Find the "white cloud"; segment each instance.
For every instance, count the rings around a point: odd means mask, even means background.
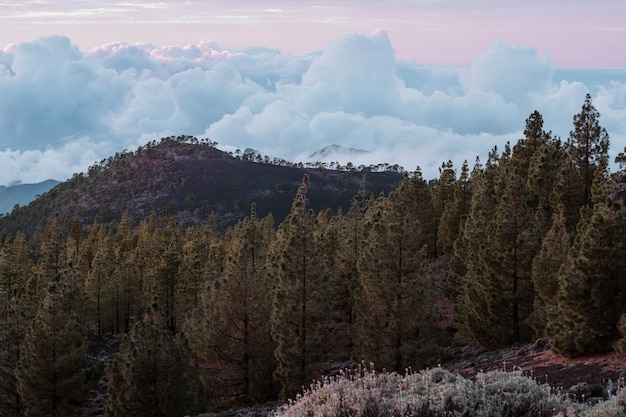
[[[465,89],[469,91],[475,90],[496,93],[508,102],[527,104],[530,94],[547,93],[551,90],[553,69],[548,56],[539,57],[533,48],[510,46],[501,41],[497,41],[491,47],[489,51],[477,58],[470,67],[461,72],[461,82]]]
[[[370,116],[389,114],[396,114],[401,103],[398,94],[403,86],[395,72],[395,59],[392,46],[385,32],[377,32],[370,36],[354,35],[333,43],[319,58],[314,61],[303,77],[302,87],[315,87],[319,85],[333,90],[341,110],[352,113],[360,113]]]
[[[33,149],[22,151],[7,149],[0,153],[0,164],[3,168],[0,172],[0,183],[9,185],[15,183],[35,183],[52,178],[66,179],[74,173],[82,172],[96,161],[101,159],[103,155],[111,155],[117,152],[116,147],[109,143],[103,142],[94,142],[87,138],[79,138],[74,141],[55,148]]]
[[[108,139],[110,135],[109,126],[111,115],[121,111],[125,103],[125,96],[132,86],[112,71],[84,59],[78,49],[72,46],[68,39],[60,37],[49,37],[34,42],[17,45],[11,52],[13,57],[10,64],[10,71],[5,71],[0,78],[0,135],[3,147],[25,150],[39,149],[49,146],[59,146],[76,137],[88,136],[97,139]]]
[[[613,154],[626,146],[626,72],[566,72],[554,70],[548,56],[539,56],[535,49],[496,42],[468,68],[426,66],[396,59],[391,41],[382,30],[369,36],[353,35],[335,41],[323,52],[292,56],[267,47],[224,48],[212,41],[185,46],[161,47],[149,44],[111,43],[83,53],[65,37],[50,37],[7,47],[0,54],[0,163],[7,168],[0,171],[0,184],[41,181],[48,178],[63,179],[114,153],[168,135],[188,134],[211,138],[229,149],[251,147],[269,155],[296,161],[331,143],[373,151],[353,164],[399,163],[409,170],[421,165],[426,177],[433,177],[442,161],[452,159],[458,167],[465,158],[472,164],[477,155],[483,157],[494,146],[521,138],[525,120],[535,108],[543,114],[546,128],[565,139],[588,91],[592,93],[603,124],[611,136]]]

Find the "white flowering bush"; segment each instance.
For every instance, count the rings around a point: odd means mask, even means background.
[[[626,391],[622,390],[608,400],[595,404],[579,404],[554,392],[548,384],[541,384],[518,371],[510,372],[499,371],[477,374],[475,382],[440,368],[430,369],[415,373],[408,372],[404,375],[393,373],[378,373],[371,369],[362,368],[356,371],[349,372],[314,383],[309,389],[288,404],[276,410],[274,417],[436,417],[568,417],[572,416],[591,417],[626,417]]]

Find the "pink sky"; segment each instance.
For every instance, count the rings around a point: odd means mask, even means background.
[[[54,34],[67,36],[83,50],[114,41],[152,43],[156,45],[183,45],[211,39],[224,47],[256,45],[278,48],[285,52],[300,53],[325,49],[330,42],[352,33],[368,34],[378,29],[386,30],[400,59],[414,60],[424,64],[468,65],[496,40],[503,40],[509,44],[534,47],[541,54],[548,53],[556,67],[626,68],[626,0],[547,0],[364,0],[315,1],[311,0],[240,0],[190,1],[106,0],[95,2],[76,0],[61,0],[11,1],[1,0],[0,5],[0,47]]]

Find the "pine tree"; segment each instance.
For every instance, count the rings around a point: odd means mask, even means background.
[[[544,337],[548,311],[551,307],[558,287],[557,274],[561,264],[564,260],[570,245],[563,205],[552,206],[554,191],[559,171],[563,163],[565,156],[560,140],[552,138],[550,134],[544,132],[546,139],[532,157],[527,180],[526,187],[536,209],[533,221],[529,230],[529,241],[541,243],[532,264],[531,273],[534,294],[533,309],[528,319],[528,323],[533,329],[535,337]]]
[[[134,249],[137,247],[137,235],[133,233],[128,215],[124,213],[121,220],[114,233],[111,250],[113,259],[113,275],[111,278],[114,294],[114,299],[113,303],[115,308],[114,321],[114,330],[116,334],[121,332],[128,333],[132,325],[131,320],[134,317],[140,317],[140,313],[137,309],[138,301],[140,298],[138,282],[133,260]]]
[[[352,338],[354,281],[350,281],[350,277],[342,274],[342,240],[344,236],[343,214],[341,208],[335,216],[329,208],[320,212],[316,218],[314,236],[314,244],[317,249],[320,280],[317,286],[313,288],[312,299],[312,304],[318,308],[313,317],[317,317],[314,322],[316,339],[313,343],[322,347],[314,359],[316,363],[329,363],[349,360],[353,343]]]
[[[97,335],[105,332],[119,331],[119,327],[115,325],[115,314],[114,285],[115,277],[114,273],[116,266],[112,245],[112,237],[103,226],[100,225],[96,245],[95,255],[85,281],[86,291],[89,296],[92,305],[90,314],[96,326]]]
[[[63,268],[63,246],[61,234],[58,223],[58,215],[48,219],[37,253],[38,257],[38,261],[33,273],[26,284],[26,291],[24,303],[25,313],[28,318],[33,318],[36,314],[44,298],[47,294],[50,284],[58,280]]]
[[[79,216],[74,216],[71,223],[70,228],[68,235],[68,239],[72,239],[76,246],[76,252],[80,252],[80,248],[87,233],[84,228]]]
[[[435,259],[438,253],[438,241],[437,233],[439,220],[439,216],[435,211],[431,191],[427,182],[422,175],[421,169],[418,166],[406,183],[406,191],[409,195],[407,202],[416,217],[415,220],[419,223],[421,230],[421,234],[427,247],[427,255],[430,260]]]
[[[497,149],[493,148],[484,168],[477,162],[472,173],[472,195],[468,217],[464,225],[462,233],[455,243],[453,256],[450,264],[458,284],[456,302],[454,312],[454,320],[462,336],[477,339],[477,334],[483,332],[489,328],[485,324],[482,314],[489,311],[486,303],[485,295],[494,294],[494,289],[485,285],[486,268],[485,268],[487,244],[485,238],[485,233],[494,215],[496,206],[495,181],[498,165]],[[489,342],[489,335],[484,339]]]
[[[226,398],[230,401],[259,402],[268,400],[271,396],[273,365],[273,344],[269,326],[272,300],[271,293],[271,283],[265,269],[268,244],[273,234],[271,221],[258,219],[254,204],[251,214],[227,233],[228,251],[223,274],[214,281],[208,283],[207,291],[201,299],[199,311],[189,317],[186,326],[193,349],[201,360],[211,364],[216,380],[210,384],[215,396]]]
[[[30,260],[30,249],[26,240],[26,236],[22,233],[18,233],[13,241],[7,239],[0,248],[0,311],[5,321],[8,319],[9,306],[12,298],[19,298],[23,295],[25,286],[31,274],[32,264]]]
[[[459,320],[462,332],[485,346],[497,346],[519,341],[520,329],[519,304],[515,305],[519,268],[516,264],[517,235],[520,231],[519,219],[515,213],[519,208],[519,200],[512,194],[517,185],[517,181],[512,184],[508,177],[512,175],[511,152],[508,146],[498,160],[498,164],[489,165],[485,173],[477,184],[476,193],[473,197],[471,217],[466,224],[465,238],[470,239],[466,265],[468,271],[462,280],[461,295],[458,311],[463,315],[464,320]],[[513,199],[510,202],[501,197],[506,194]],[[469,235],[478,232],[479,236]]]
[[[517,142],[514,151],[518,163],[519,175],[526,177],[530,168],[531,162],[541,147],[547,143],[550,139],[550,134],[545,132],[543,128],[543,117],[536,109],[526,120],[525,124],[524,137]]]
[[[356,334],[356,311],[358,304],[357,300],[362,296],[362,291],[359,278],[358,263],[363,248],[364,236],[364,215],[369,203],[374,202],[373,198],[368,201],[363,194],[354,197],[347,215],[337,214],[339,232],[336,259],[336,275],[337,283],[333,290],[335,294],[332,298],[334,302],[334,312],[338,314],[337,321],[345,329],[339,333],[346,338],[346,348],[349,353],[353,353]]]
[[[437,223],[436,246],[435,255],[438,256],[445,253],[449,253],[453,242],[456,237],[452,238],[455,231],[458,233],[458,221],[454,225],[454,220],[444,219],[444,212],[452,213],[453,210],[451,206],[454,204],[455,191],[457,183],[456,172],[453,167],[453,163],[449,160],[448,162],[443,164],[439,169],[440,176],[437,180],[432,181],[432,204],[435,218]],[[452,221],[452,224],[448,223],[444,224],[444,220]]]
[[[147,311],[142,320],[135,323],[129,335],[125,336],[118,352],[107,366],[106,372],[108,380],[108,399],[106,413],[108,417],[124,417],[128,416],[141,417],[173,417],[199,413],[201,409],[201,391],[197,371],[189,362],[191,356],[184,337],[175,338],[169,330],[166,321],[157,305],[153,305]]]
[[[626,270],[626,224],[621,210],[612,203],[604,201],[595,204],[593,209],[587,208],[583,213],[574,243],[563,266],[558,273],[559,289],[557,297],[557,313],[548,317],[547,332],[555,352],[568,356],[573,356],[608,351],[619,338],[618,324],[621,316],[625,312],[624,285],[624,270]]]
[[[20,349],[25,333],[25,326],[23,315],[20,309],[19,299],[13,297],[6,307],[5,319],[0,328],[0,345],[2,348],[0,351],[0,415],[10,417],[17,417],[22,415],[22,405],[15,372],[20,355]]]
[[[453,253],[454,243],[459,237],[468,214],[471,197],[470,176],[467,161],[464,161],[459,178],[455,181],[453,192],[451,199],[445,206],[440,219],[438,230],[438,240],[441,251],[449,260]]]
[[[528,319],[532,312],[534,301],[532,274],[532,263],[538,252],[548,225],[542,218],[551,212],[548,202],[552,183],[543,177],[547,175],[552,177],[557,166],[545,156],[558,156],[558,143],[553,141],[550,135],[543,130],[543,118],[536,110],[526,121],[525,137],[517,142],[510,155],[507,149],[500,159],[497,185],[495,189],[497,204],[494,214],[486,234],[488,244],[485,262],[487,266],[485,280],[493,279],[501,282],[494,287],[503,290],[502,297],[496,300],[502,303],[502,308],[491,308],[492,313],[493,333],[499,335],[500,343],[521,342],[529,340],[531,332],[527,324]]]
[[[569,143],[572,147],[574,160],[580,173],[582,181],[583,195],[583,205],[591,205],[592,185],[596,174],[596,170],[602,165],[606,166],[608,159],[609,137],[607,130],[600,126],[599,121],[600,114],[595,108],[592,103],[590,94],[586,94],[585,100],[580,113],[574,116],[573,120],[574,126],[574,130],[570,132],[569,139]]]
[[[482,254],[484,273],[481,285],[493,289],[483,294],[487,307],[482,316],[487,332],[475,333],[483,344],[497,344],[521,343],[529,340],[530,332],[525,323],[532,309],[532,292],[531,265],[539,246],[540,241],[532,238],[532,224],[536,208],[528,191],[525,187],[525,180],[531,154],[523,140],[515,146],[512,156],[507,151],[501,156],[495,191],[497,200],[495,211],[486,231],[486,245]]]
[[[166,319],[168,327],[173,334],[176,333],[177,326],[184,320],[183,317],[176,317],[176,291],[178,287],[179,275],[179,268],[182,262],[182,234],[177,223],[165,219],[161,219],[163,224],[152,231],[152,244],[150,248],[155,257],[147,266],[146,276],[149,293],[152,298],[157,297],[164,310],[163,313]]]
[[[446,273],[444,287],[445,295],[457,303],[461,292],[461,286],[463,282],[463,278],[467,273],[467,266],[468,250],[472,243],[473,237],[470,233],[466,234],[467,221],[470,216],[474,184],[473,186],[474,179],[480,177],[483,173],[483,167],[478,156],[471,174],[465,180],[466,185],[465,192],[461,193],[462,199],[457,198],[460,188],[458,186],[455,195],[455,202],[452,207],[457,206],[459,201],[462,201],[463,214],[460,218],[460,222],[457,236],[454,240],[450,251],[447,255],[447,263],[448,267]],[[444,213],[446,220],[442,223],[449,224],[448,216],[452,217],[452,214]],[[465,171],[467,174],[467,166],[464,164]],[[470,226],[470,232],[473,227]]]
[[[152,213],[149,218],[142,221],[135,233],[137,242],[133,249],[128,266],[132,267],[132,271],[124,271],[125,277],[129,279],[134,279],[136,299],[134,299],[134,305],[131,304],[129,311],[135,312],[140,318],[143,313],[150,305],[152,301],[152,287],[151,283],[154,276],[154,259],[160,259],[161,251],[161,246],[159,243],[160,231],[158,230],[157,217],[155,213]]]
[[[72,232],[68,236],[68,242],[73,242],[76,246],[74,249],[76,254],[75,267],[76,272],[82,277],[83,281],[87,280],[89,272],[92,267],[98,244],[98,240],[101,228],[98,224],[94,223],[88,230],[81,233],[80,243],[77,243]],[[66,245],[68,253],[72,250],[68,247],[69,243]]]
[[[320,272],[313,234],[315,219],[312,211],[307,208],[308,176],[305,176],[293,202],[291,212],[281,224],[270,248],[268,273],[273,281],[274,291],[271,324],[272,333],[276,343],[275,354],[277,365],[275,376],[281,385],[281,396],[285,399],[294,395],[312,379],[311,358],[319,347],[312,345],[311,341],[316,339],[312,328],[312,312],[317,308],[311,301],[313,290],[318,285]]]
[[[554,216],[552,226],[543,239],[541,249],[533,261],[532,268],[532,276],[535,295],[533,309],[529,322],[538,337],[546,336],[546,328],[551,316],[555,314],[555,303],[559,289],[558,273],[562,265],[566,262],[571,243],[571,238],[568,232],[565,217],[561,209]],[[552,319],[558,321],[558,315]]]
[[[12,242],[8,238],[0,249],[0,280],[2,286],[0,292],[0,305],[2,313],[2,320],[0,326],[0,383],[0,415],[7,416],[21,416],[21,403],[15,375],[15,369],[19,358],[20,348],[24,335],[27,323],[25,318],[22,304],[25,284],[29,279],[31,264],[29,257],[30,252],[24,233],[19,233]]]
[[[526,121],[525,136],[512,148],[507,144],[503,153],[496,159],[494,150],[486,169],[472,180],[475,186],[470,213],[461,237],[455,244],[455,253],[450,263],[461,283],[456,318],[464,334],[487,346],[497,346],[528,341],[533,334],[528,324],[534,305],[532,263],[540,249],[542,240],[548,229],[552,208],[550,198],[554,182],[545,176],[553,178],[560,160],[559,143],[543,130],[543,118],[536,110]]]
[[[552,137],[550,133],[543,131],[544,139],[535,152],[531,157],[527,175],[526,186],[534,205],[536,206],[536,211],[534,223],[534,234],[536,239],[541,240],[550,228],[552,224],[553,215],[560,203],[553,204],[553,196],[558,175],[565,158],[565,152],[559,139]]]
[[[573,117],[574,128],[571,132],[561,152],[561,162],[556,174],[556,180],[550,202],[552,208],[560,207],[565,217],[568,232],[573,236],[576,232],[577,225],[580,220],[580,209],[586,206],[590,208],[593,204],[592,199],[592,188],[594,180],[599,170],[604,170],[608,163],[609,136],[605,129],[600,126],[599,121],[600,115],[591,102],[591,96],[587,94],[580,113]]]
[[[212,260],[211,251],[211,242],[212,238],[208,238],[204,235],[203,231],[197,228],[188,228],[185,232],[181,249],[182,253],[181,263],[179,266],[179,276],[175,291],[175,316],[183,323],[189,313],[200,307],[201,303],[201,299],[200,295],[206,283],[215,281],[215,276],[209,271],[219,269],[214,266],[210,266]]]
[[[563,214],[567,230],[570,235],[575,235],[577,226],[580,219],[580,213],[581,209],[585,204],[584,189],[581,185],[583,180],[573,158],[571,146],[566,144],[564,150],[564,154],[557,172],[552,194],[550,198],[550,204],[553,210],[556,208]]]
[[[424,235],[421,223],[418,219],[420,213],[415,210],[421,196],[409,182],[422,180],[418,171],[415,178],[403,184],[386,198],[382,196],[366,211],[363,249],[359,259],[358,268],[363,294],[357,316],[359,330],[357,342],[358,350],[364,360],[372,361],[378,366],[401,372],[407,367],[421,365],[434,346],[434,328],[436,316],[434,308],[436,295],[434,287],[434,280],[427,267],[429,239]]]
[[[85,370],[87,349],[86,334],[84,327],[72,308],[76,305],[77,300],[73,299],[78,290],[72,286],[77,282],[63,272],[52,282],[40,308],[26,332],[22,345],[16,371],[19,393],[26,417],[43,415],[63,417],[80,415],[80,409],[86,398],[85,383]]]

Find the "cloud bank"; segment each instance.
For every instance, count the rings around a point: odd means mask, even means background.
[[[397,59],[390,41],[384,30],[368,35],[353,35],[336,40],[321,52],[295,55],[264,47],[228,49],[210,41],[182,47],[116,43],[81,52],[67,37],[50,37],[8,46],[0,54],[0,184],[37,182],[50,178],[63,180],[114,153],[164,136],[184,134],[213,139],[224,150],[252,148],[276,157],[300,161],[326,145],[337,144],[372,151],[349,162],[357,164],[397,163],[410,170],[420,166],[428,179],[435,176],[441,163],[450,159],[458,166],[466,159],[472,164],[476,156],[484,157],[493,146],[520,139],[527,116],[536,109],[544,116],[545,128],[565,139],[572,127],[572,116],[580,111],[586,93],[590,92],[611,137],[611,151],[614,155],[626,146],[626,71],[564,71],[554,68],[549,57],[531,48],[496,42],[469,66],[462,68],[430,66]]]

